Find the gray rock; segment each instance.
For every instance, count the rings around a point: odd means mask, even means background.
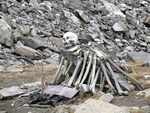
[[[150,42],[150,36],[145,36],[144,39],[146,42]]]
[[[42,56],[40,52],[36,51],[36,50],[29,47],[25,46],[20,42],[19,41],[16,45],[15,49],[15,53],[22,56],[28,57],[32,59],[36,58],[34,59],[38,58],[42,58],[40,57]]]
[[[81,3],[82,5],[81,0],[63,0],[63,3],[68,7],[70,7],[76,9],[80,9],[81,7]]]
[[[123,3],[121,4],[118,5],[118,6],[121,11],[126,11],[127,9],[131,9],[133,8]]]
[[[140,91],[136,94],[142,96],[143,96],[147,99],[150,99],[150,88],[148,89],[144,89],[146,90]]]
[[[72,21],[72,22],[78,26],[80,26],[81,23],[80,22],[78,18],[72,13],[66,10],[63,10],[65,17]]]
[[[29,35],[31,29],[30,28],[28,25],[21,25],[23,26],[19,26],[20,30],[20,32],[24,35]]]
[[[35,49],[44,47],[44,48],[48,46],[48,43],[47,45],[41,40],[37,37],[28,37],[30,38],[26,38],[22,40],[25,46],[31,47],[31,48]]]
[[[9,26],[5,20],[1,19],[0,20],[0,43],[10,47],[11,46],[12,46],[13,42],[12,38],[11,40],[12,30],[10,26]]]
[[[6,111],[0,111],[0,113],[9,113]]]
[[[150,53],[147,53],[142,51],[138,52],[132,51],[133,52],[128,52],[128,54],[129,58],[130,58],[135,61],[143,61],[145,63],[149,63],[150,59]]]
[[[112,27],[114,31],[120,32],[124,32],[128,30],[127,25],[123,22],[120,21],[120,22],[115,23]]]
[[[89,99],[87,100],[83,103],[72,107],[70,107],[76,111],[73,113],[129,113],[129,111],[127,109],[123,108],[120,107],[106,102],[102,101],[98,99]]]
[[[106,9],[109,11],[110,15],[115,15],[125,18],[127,16],[123,14],[119,8],[112,3],[109,2],[105,0],[101,0],[103,3]]]
[[[100,101],[101,100],[105,102],[111,102],[113,100],[114,96],[112,94],[108,93],[109,94],[105,94],[100,97]]]
[[[83,12],[85,11],[79,10],[77,10],[77,12],[82,20],[87,23],[88,21],[89,23],[89,19],[88,16]]]

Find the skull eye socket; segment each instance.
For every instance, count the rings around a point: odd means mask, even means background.
[[[66,37],[67,41],[69,38],[70,37]]]

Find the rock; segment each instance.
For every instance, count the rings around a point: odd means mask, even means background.
[[[150,15],[146,16],[144,18],[144,24],[148,27],[150,27]]]
[[[13,43],[13,40],[11,38],[12,33],[12,29],[11,28],[5,20],[1,19],[0,20],[0,43],[5,45],[9,47],[11,47]]]
[[[150,42],[150,36],[145,36],[144,39],[146,42]]]
[[[74,111],[69,107],[71,106],[65,105],[58,105],[60,106],[53,107],[51,113],[74,113]]]
[[[143,96],[147,99],[150,99],[150,88],[148,89],[146,89],[137,93],[137,95]]]
[[[29,26],[27,25],[21,25],[23,26],[19,26],[20,30],[23,36],[24,35],[29,35],[29,34],[31,30]]]
[[[24,93],[26,92],[17,86],[11,86],[13,87],[4,88],[0,90],[0,99],[8,98],[9,97],[13,97]]]
[[[68,7],[75,9],[80,9],[81,7],[81,3],[82,5],[81,0],[63,0],[64,5],[66,5]]]
[[[66,87],[61,85],[49,85],[44,89],[43,93],[47,95],[55,95],[62,96],[67,98],[71,98],[70,99],[74,97],[79,91],[77,89],[73,88]]]
[[[78,26],[80,26],[80,22],[78,18],[72,13],[66,10],[62,11],[64,12],[65,17],[72,21],[72,22]]]
[[[83,103],[72,107],[70,107],[76,111],[73,113],[128,113],[130,112],[126,109],[112,104],[102,101],[98,99],[97,100],[95,99],[89,99],[87,100]]]
[[[13,35],[12,33],[14,41],[17,41],[23,38],[23,36],[19,29],[15,29],[17,30],[14,30]]]
[[[89,18],[88,17],[84,12],[85,11],[80,10],[76,10],[78,14],[82,20],[83,21],[87,23],[89,22]]]
[[[22,45],[22,43],[18,42],[16,45],[15,52],[16,54],[26,57],[30,57],[28,58],[34,59],[41,58],[42,54],[41,56],[40,52],[36,51],[36,50],[26,46]]]
[[[103,2],[104,6],[106,9],[107,10],[108,10],[111,15],[114,15],[119,16],[125,18],[127,16],[125,15],[124,15],[118,7],[113,4],[108,2],[105,0],[100,0]]]
[[[141,61],[145,63],[149,63],[150,59],[150,53],[148,53],[141,51],[139,52],[133,51],[129,52],[128,53],[129,58],[130,58],[135,61]]]
[[[127,25],[124,23],[120,21],[120,22],[115,23],[112,27],[114,31],[120,32],[124,32],[128,30]]]
[[[101,100],[105,102],[111,102],[113,100],[114,96],[112,94],[108,93],[103,95],[100,97],[100,101]]]
[[[145,112],[138,107],[132,107],[129,109],[130,113],[143,113]]]
[[[123,3],[121,4],[118,5],[118,6],[121,11],[126,11],[127,9],[131,9],[133,8]]]
[[[22,40],[25,46],[32,47],[30,48],[36,49],[41,48],[45,48],[49,45],[47,43],[47,45],[41,40],[37,37],[30,37]]]
[[[6,111],[0,111],[0,113],[9,113]]]

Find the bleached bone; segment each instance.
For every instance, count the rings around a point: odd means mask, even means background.
[[[89,60],[88,63],[87,68],[80,83],[79,86],[83,84],[87,77],[89,73],[91,65],[92,65],[93,57],[94,56],[90,54],[89,56]]]
[[[88,58],[89,52],[90,51],[88,51],[84,53],[83,61],[83,65],[79,76],[77,79],[76,84],[75,82],[75,86],[78,86],[83,76],[86,66]]]
[[[56,76],[53,82],[54,84],[57,83],[61,75],[61,72],[60,72],[62,68],[64,61],[64,57],[61,57],[61,59],[58,69],[56,73]]]
[[[76,77],[77,73],[82,62],[82,59],[80,57],[77,61],[77,64],[73,73],[73,74],[70,79],[68,83],[68,86],[71,86]]]

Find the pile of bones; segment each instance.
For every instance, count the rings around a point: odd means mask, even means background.
[[[71,32],[66,32],[63,37],[65,47],[61,50],[61,58],[54,82],[54,84],[61,84],[65,85],[69,87],[73,87],[81,89],[81,88],[85,90],[90,92],[95,93],[100,90],[100,91],[111,92],[115,94],[120,94],[118,95],[126,94],[132,89],[129,87],[134,85],[138,90],[142,89],[141,85],[139,84],[137,80],[128,75],[128,73],[124,70],[123,66],[121,67],[114,59],[105,49],[104,46],[95,42],[91,42],[87,44],[83,44],[79,43],[78,37],[75,33]],[[125,80],[126,81],[130,81],[133,85],[129,84],[129,82],[125,83],[119,80],[120,78]]]

